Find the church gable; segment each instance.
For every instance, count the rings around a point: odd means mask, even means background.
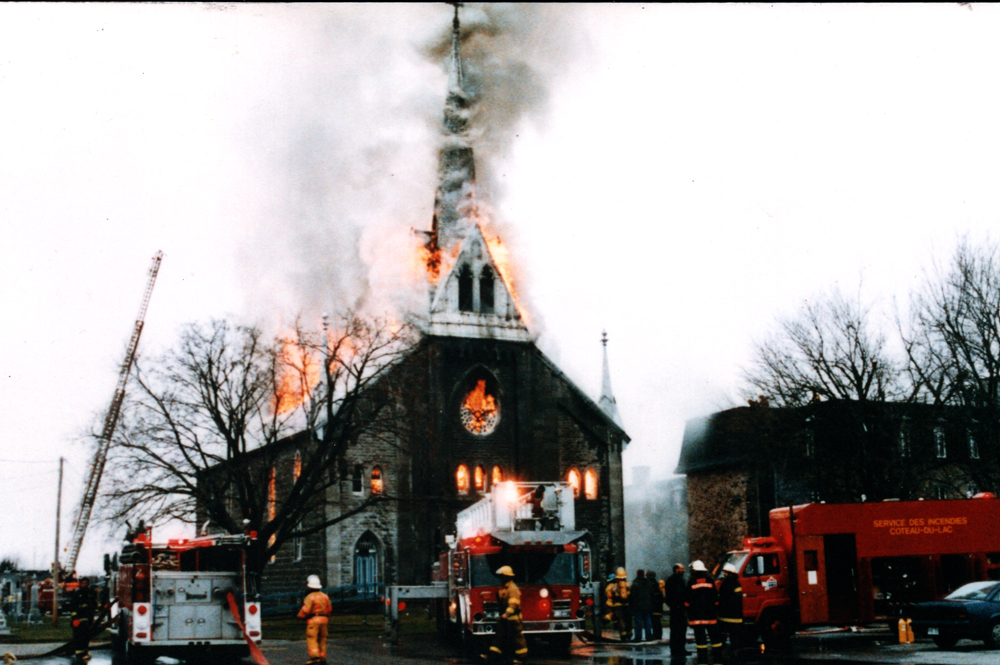
[[[429,334],[450,337],[482,338],[513,341],[530,341],[531,337],[506,279],[492,253],[490,246],[478,225],[474,225],[464,239],[457,256],[435,290],[430,309]]]

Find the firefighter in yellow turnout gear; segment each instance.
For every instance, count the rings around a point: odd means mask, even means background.
[[[619,634],[620,641],[625,642],[629,640],[628,607],[630,587],[628,583],[627,574],[624,568],[618,568],[614,580],[606,587],[607,605],[612,619]]]
[[[520,590],[514,582],[514,572],[510,566],[503,566],[495,572],[502,579],[503,584],[498,593],[500,615],[495,640],[489,651],[488,660],[492,663],[511,663],[518,665],[523,662],[527,656],[528,650],[523,633],[520,600]]]
[[[318,575],[309,575],[307,582],[307,588],[314,590],[306,596],[298,617],[307,620],[306,631],[306,639],[308,651],[307,664],[326,663],[326,647],[329,616],[332,612],[332,605],[328,596],[321,591],[321,583]]]

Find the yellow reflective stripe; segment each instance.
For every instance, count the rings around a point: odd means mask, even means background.
[[[490,649],[490,651],[497,653],[502,653],[501,649],[495,646],[491,646]]]
[[[729,618],[719,617],[718,620],[723,622],[730,623],[742,623],[742,619],[740,618]]]
[[[740,593],[742,592],[742,588],[740,587],[738,587],[734,589],[734,593]]]
[[[513,652],[517,655],[522,655],[527,654],[528,650],[527,648],[523,648],[525,649],[520,649]]]

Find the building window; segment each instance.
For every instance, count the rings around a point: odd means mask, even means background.
[[[966,430],[969,455],[970,459],[979,459],[980,457],[978,443],[971,429]]]
[[[353,470],[352,481],[352,492],[359,495],[363,493],[363,477],[364,473],[362,465],[355,465]]]
[[[805,457],[810,459],[815,457],[815,445],[814,422],[814,416],[809,416],[805,421],[805,428],[803,432],[804,454]]]
[[[939,425],[934,428],[933,433],[936,453],[936,457],[940,459],[945,459],[947,456],[945,432],[943,425]]]
[[[486,476],[484,468],[481,466],[476,466],[474,472],[474,486],[477,493],[481,493],[484,492],[486,483]]]
[[[471,270],[467,264],[464,264],[459,271],[458,278],[458,306],[460,311],[469,312],[473,312],[473,275]]]
[[[584,491],[586,499],[591,500],[597,499],[598,495],[598,483],[597,474],[593,469],[589,469],[585,472],[584,479]]]
[[[384,483],[381,470],[379,466],[375,466],[372,471],[371,475],[370,488],[372,495],[381,494],[384,492]]]
[[[464,463],[458,466],[456,473],[456,484],[457,490],[460,495],[465,495],[469,493],[470,486],[469,469]]]
[[[567,483],[572,489],[574,498],[580,498],[581,482],[581,478],[578,470],[574,468],[569,471],[567,475]]]
[[[495,487],[497,485],[503,481],[503,474],[501,469],[499,466],[495,466],[492,468],[491,481],[491,486]]]
[[[910,423],[908,419],[904,417],[903,421],[900,426],[899,433],[899,450],[901,458],[909,458],[911,453],[910,438]]]
[[[300,536],[296,536],[293,540],[293,549],[294,561],[298,562],[302,560],[304,555],[304,538]],[[298,482],[301,475],[302,465],[300,453],[296,452],[293,465],[293,485]],[[295,527],[296,532],[301,529],[301,521]]]
[[[484,266],[481,273],[480,282],[480,312],[491,315],[494,311],[494,282],[495,282],[493,270],[488,266]]]
[[[269,523],[274,521],[276,514],[276,477],[275,468],[272,467],[269,474],[268,489],[268,500],[267,505],[268,519]],[[276,534],[272,533],[268,541],[268,546],[271,547],[276,543]],[[273,554],[269,561],[273,562],[276,558]]]

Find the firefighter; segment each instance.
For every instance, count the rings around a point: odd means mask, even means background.
[[[647,578],[644,570],[639,569],[632,583],[629,598],[629,607],[633,620],[633,641],[640,642],[651,638],[652,630],[651,626],[652,592],[651,582]]]
[[[722,657],[722,644],[718,633],[717,620],[718,593],[703,562],[698,560],[691,564],[691,578],[685,591],[684,602],[689,625],[694,629],[698,665],[707,665],[710,661],[715,665],[721,665]],[[711,640],[711,661],[709,651],[709,640]]]
[[[684,574],[686,569],[683,564],[678,563],[673,566],[673,573],[664,585],[664,593],[665,601],[670,611],[670,637],[669,641],[672,658],[682,658],[687,655],[686,646],[686,637],[688,626],[684,603],[684,596],[686,585]]]
[[[647,571],[646,575],[651,587],[652,593],[651,623],[652,631],[652,639],[656,641],[662,640],[662,619],[664,599],[663,580],[657,581],[657,577],[655,571]]]
[[[98,600],[87,578],[80,578],[78,588],[70,598],[69,607],[72,626],[72,645],[75,658],[82,661],[88,661],[91,657],[89,653],[89,643],[93,627],[93,622],[98,606]]]
[[[307,620],[306,629],[306,640],[308,652],[307,664],[326,663],[326,647],[329,616],[332,612],[332,605],[328,595],[321,591],[322,586],[318,575],[310,575],[307,579],[307,588],[314,590],[305,597],[304,603],[297,616]]]
[[[736,567],[731,563],[726,563],[723,568],[725,576],[719,590],[719,602],[718,615],[719,627],[723,644],[725,645],[728,639],[729,660],[732,661],[732,654],[742,642],[743,602],[743,597],[741,585]]]
[[[607,588],[606,593],[608,606],[619,635],[620,641],[624,642],[628,641],[629,636],[628,621],[628,607],[630,590],[627,579],[627,574],[624,568],[618,568],[615,575],[615,579]]]
[[[516,665],[523,663],[527,656],[528,650],[523,631],[520,602],[520,590],[514,582],[514,572],[510,566],[506,565],[496,571],[496,575],[501,578],[502,585],[498,593],[500,614],[494,643],[490,648],[488,659],[491,663],[512,663]]]

